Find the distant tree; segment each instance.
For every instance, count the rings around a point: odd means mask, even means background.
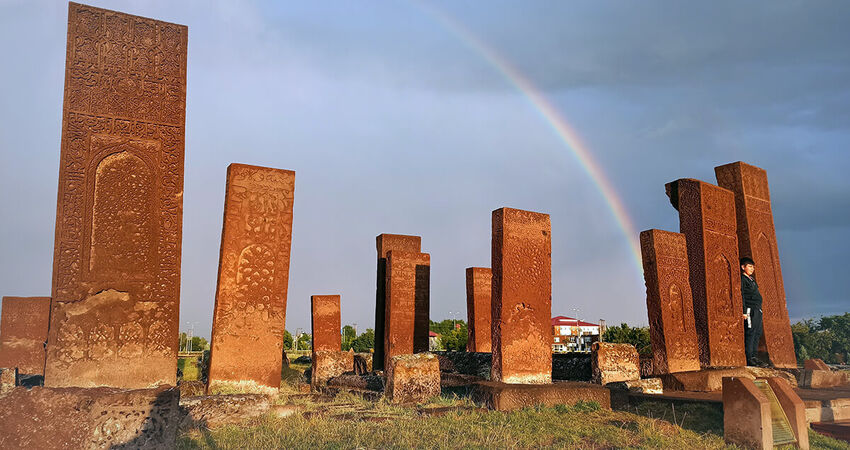
[[[353,326],[345,325],[342,330],[342,350],[346,351],[350,350],[354,341],[356,337],[356,331]]]
[[[440,348],[449,351],[466,351],[466,347],[468,339],[468,332],[465,323],[460,323],[460,327],[453,328],[444,334],[441,334],[439,338]]]
[[[293,349],[293,344],[294,342],[292,334],[287,330],[285,330],[284,335],[284,348],[287,349]]]
[[[297,350],[308,350],[312,348],[312,340],[311,335],[306,333],[301,333],[298,338],[296,345]]]
[[[800,363],[807,359],[818,358],[832,364],[847,363],[850,351],[850,312],[840,315],[823,317],[817,320],[807,319],[796,323],[791,326],[796,355]]]
[[[374,348],[375,338],[374,329],[368,328],[365,332],[355,338],[352,342],[352,347],[355,352],[368,352]]]
[[[197,336],[193,336],[192,341],[191,339],[192,345],[191,347],[193,351],[200,351],[209,349],[209,345],[206,338],[201,337]]]
[[[429,330],[441,335],[447,334],[456,329],[457,325],[460,325],[462,329],[466,330],[467,325],[465,321],[461,320],[444,319],[440,322],[430,321]]]
[[[649,330],[649,327],[631,327],[624,322],[618,327],[609,327],[603,335],[602,341],[612,343],[626,343],[634,345],[640,355],[649,357],[652,353]]]

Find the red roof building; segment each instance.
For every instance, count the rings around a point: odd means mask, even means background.
[[[553,335],[552,348],[553,352],[584,351],[589,351],[592,343],[599,340],[600,332],[600,327],[599,325],[564,316],[556,316],[551,319],[551,324],[553,331]]]

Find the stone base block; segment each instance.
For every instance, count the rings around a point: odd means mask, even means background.
[[[362,375],[373,371],[373,355],[370,353],[354,353],[354,370],[357,375]]]
[[[640,379],[640,366],[638,353],[634,346],[629,344],[617,344],[598,342],[592,343],[591,354],[592,381],[603,385],[613,382],[635,380]]]
[[[813,370],[825,370],[827,371],[832,370],[825,363],[822,359],[809,359],[804,362],[804,369]]]
[[[410,355],[401,355],[392,357],[386,372],[387,379],[385,393],[390,402],[398,404],[419,403],[424,402],[433,397],[440,395],[441,391],[439,362],[436,356],[430,353],[421,353]]]
[[[476,403],[482,404],[489,408],[500,411],[509,411],[542,404],[548,406],[559,404],[572,405],[580,401],[594,401],[599,403],[602,408],[610,409],[611,405],[610,390],[597,384],[578,382],[557,382],[549,384],[530,385],[509,384],[491,381],[477,382],[473,387],[472,398]]]
[[[184,398],[180,401],[181,412],[184,414],[180,422],[180,429],[202,428],[200,427],[214,428],[226,425],[237,424],[245,420],[263,415],[269,410],[271,402],[269,397],[261,394],[231,394],[227,395],[200,396]]]
[[[724,420],[724,440],[729,444],[735,444],[745,448],[763,449],[767,450],[773,448],[773,440],[770,405],[768,398],[759,390],[751,379],[734,377],[724,377],[722,381]]]
[[[314,351],[312,359],[311,384],[314,388],[319,388],[325,385],[329,379],[354,370],[354,354],[349,352],[339,351]]]
[[[697,371],[672,373],[659,375],[662,381],[664,390],[679,391],[713,392],[722,391],[722,378],[727,377],[747,378],[749,379],[777,377],[787,380],[793,387],[797,387],[797,380],[793,375],[786,371],[775,369],[751,367],[736,367],[732,368],[706,369]]]
[[[616,382],[607,384],[606,387],[612,389],[623,390],[636,393],[657,394],[663,394],[663,384],[661,378],[648,378],[644,379]]]
[[[808,431],[809,427],[806,418],[806,407],[804,402],[785,379],[777,378],[768,378],[767,380],[788,420],[797,441],[797,447],[803,450],[808,450],[809,446]]]
[[[799,372],[799,378],[798,380],[800,387],[811,388],[826,388],[846,386],[850,387],[850,373],[844,372],[818,369],[814,370],[808,369],[804,369]]]
[[[31,389],[17,388],[0,397],[0,449],[104,449],[151,449],[174,448],[179,418],[179,391],[169,385],[154,389],[125,390],[114,388],[57,388],[35,387]]]

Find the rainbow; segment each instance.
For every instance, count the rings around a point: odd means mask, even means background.
[[[569,150],[594,183],[604,198],[628,244],[639,274],[642,274],[642,262],[638,234],[622,200],[600,166],[575,130],[536,86],[505,58],[481,40],[470,30],[444,12],[429,4],[422,2],[413,2],[419,7],[457,37],[472,50],[480,55],[523,95],[533,108],[550,127]]]

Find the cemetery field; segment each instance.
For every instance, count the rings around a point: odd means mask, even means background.
[[[309,365],[293,364],[283,372],[281,393],[275,407],[290,414],[284,417],[272,414],[249,420],[238,426],[184,431],[177,440],[179,449],[376,448],[554,448],[577,449],[600,448],[690,448],[713,449],[738,448],[724,444],[721,412],[700,406],[668,408],[657,405],[642,405],[634,411],[613,411],[601,409],[596,403],[580,403],[574,406],[537,407],[506,413],[479,408],[465,397],[437,397],[423,405],[406,407],[393,405],[384,400],[371,401],[349,393],[321,396],[300,393],[297,387],[303,372]],[[810,431],[811,448],[850,449],[850,445]]]

